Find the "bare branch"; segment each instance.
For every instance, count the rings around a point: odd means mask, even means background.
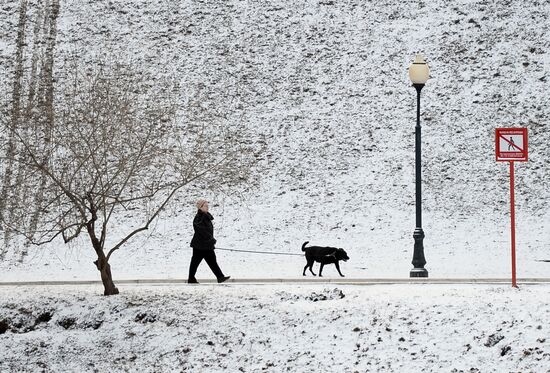
[[[193,181],[202,177],[206,174],[217,168],[226,159],[222,159],[216,163],[211,166],[203,172],[196,175],[192,178],[183,182],[172,190],[163,202],[156,210],[148,220],[144,226],[135,230],[128,235],[108,252],[107,261],[108,261],[112,253],[118,249],[126,242],[132,237],[136,234],[140,232],[148,229],[151,223],[166,206],[174,195],[179,190],[186,185]]]
[[[33,165],[42,173],[46,176],[58,186],[69,199],[73,202],[75,206],[80,212],[83,217],[85,217],[85,213],[77,197],[65,186],[63,182],[56,177],[55,176],[46,165],[45,163],[41,162],[37,159],[36,155],[24,139],[17,130],[15,133],[20,142],[33,162]]]
[[[31,233],[26,212],[30,209],[21,198],[9,226],[35,244],[51,242],[60,236],[68,243],[85,231],[97,256],[96,264],[104,279],[111,277],[108,263],[111,255],[139,233],[148,229],[173,200],[176,194],[191,183],[213,189],[230,188],[246,181],[253,163],[250,158],[254,147],[248,140],[245,126],[240,123],[243,117],[234,110],[239,105],[238,88],[225,90],[220,87],[199,87],[187,106],[177,102],[175,85],[119,61],[100,61],[96,64],[80,64],[76,56],[56,75],[52,117],[56,120],[46,140],[40,135],[40,131],[17,132],[17,145],[23,152],[14,152],[14,158],[22,171],[17,179],[25,183],[26,190],[41,187],[41,180],[48,180],[41,189],[44,198],[31,208],[38,212],[39,223]],[[132,224],[133,228],[128,232],[122,232],[122,238],[109,242],[111,231]],[[176,117],[183,106],[184,118]],[[123,208],[128,212],[119,214]]]

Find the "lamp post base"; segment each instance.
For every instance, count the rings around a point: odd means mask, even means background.
[[[428,271],[424,268],[415,268],[410,271],[410,278],[428,278]]]
[[[412,263],[414,267],[410,272],[410,277],[413,278],[417,277],[428,278],[428,271],[424,268],[426,261],[424,257],[424,253],[423,240],[425,236],[421,227],[417,227],[414,232],[413,237],[415,242],[414,245],[414,250]]]

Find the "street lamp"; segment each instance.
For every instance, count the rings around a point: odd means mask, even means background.
[[[426,263],[424,253],[423,240],[425,236],[422,227],[421,192],[421,137],[420,114],[420,95],[421,91],[429,77],[429,67],[420,54],[417,54],[415,60],[409,67],[409,77],[417,92],[417,123],[415,129],[415,172],[416,194],[416,227],[413,236],[415,243],[412,263],[414,267],[410,272],[410,277],[428,277],[428,272],[424,267]]]

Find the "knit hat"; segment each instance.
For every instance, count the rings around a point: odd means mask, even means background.
[[[196,205],[197,209],[200,209],[204,204],[208,202],[207,200],[203,199],[199,199],[198,201],[197,199]]]

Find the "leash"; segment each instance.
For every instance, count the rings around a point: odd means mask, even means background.
[[[217,247],[214,249],[219,250],[230,251],[237,252],[241,252],[254,253],[263,254],[282,255],[302,256],[304,255],[302,254],[289,253],[273,252],[258,251],[244,250],[235,249],[219,248]]]

